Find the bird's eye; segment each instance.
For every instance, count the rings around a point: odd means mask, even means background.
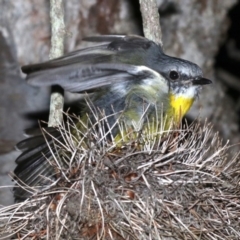
[[[173,70],[174,71],[170,71],[169,75],[170,79],[175,80],[177,80],[179,77],[179,73],[178,72]]]

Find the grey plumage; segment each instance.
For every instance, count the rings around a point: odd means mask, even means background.
[[[131,127],[134,122],[138,122],[142,117],[142,123],[151,117],[154,113],[164,114],[169,107],[169,91],[181,89],[180,86],[201,85],[210,83],[212,81],[202,78],[202,71],[196,64],[182,59],[171,57],[163,53],[162,48],[155,43],[145,38],[136,36],[98,36],[86,38],[86,41],[97,42],[97,46],[75,51],[57,59],[38,64],[31,65],[22,67],[22,71],[27,74],[26,78],[28,83],[35,86],[43,86],[60,85],[66,90],[72,92],[94,93],[92,96],[93,108],[104,110],[106,115],[113,115],[108,119],[110,128],[121,114],[113,113],[124,112],[121,119],[126,125]],[[28,139],[24,140],[18,144],[18,148],[23,152],[16,161],[17,166],[14,172],[17,178],[21,181],[30,186],[42,186],[50,183],[56,174],[56,170],[46,159],[51,158],[52,154],[49,148],[49,145],[52,149],[53,153],[57,153],[59,149],[56,149],[52,138],[48,138],[48,146],[46,145],[45,140],[41,134]],[[15,201],[21,201],[32,195],[21,188],[14,188]],[[56,130],[48,129],[55,138],[59,141],[63,140],[61,136]],[[92,115],[88,108],[84,108],[83,112]],[[115,136],[119,130],[115,127],[112,132]]]

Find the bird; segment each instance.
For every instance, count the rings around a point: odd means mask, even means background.
[[[111,129],[111,133],[117,141],[129,141],[128,132],[133,133],[133,138],[137,137],[136,132],[150,127],[153,132],[157,130],[159,124],[164,121],[166,130],[172,125],[178,125],[189,110],[201,91],[203,85],[213,83],[208,79],[203,77],[202,69],[195,63],[182,59],[166,55],[160,45],[144,37],[133,35],[102,35],[89,37],[82,40],[93,42],[94,46],[74,51],[56,59],[41,63],[23,66],[21,71],[26,74],[26,81],[31,85],[41,87],[59,85],[65,90],[71,92],[89,94],[90,104],[86,104],[81,110],[81,120],[86,121],[88,115],[91,121],[96,121],[93,108],[97,111],[103,110],[108,119],[107,127]],[[47,159],[51,157],[52,153],[49,148],[54,140],[47,135],[48,145],[40,130],[38,133],[18,143],[17,148],[23,152],[16,160],[17,166],[14,171],[16,181],[30,187],[38,186],[40,189],[49,183],[49,179],[55,177],[56,173]],[[33,192],[15,186],[14,191],[15,202],[22,201],[31,196]],[[48,128],[49,133],[59,141],[63,140],[59,133],[53,128]],[[124,130],[120,130],[121,123],[125,126]],[[155,120],[160,118],[157,125]]]

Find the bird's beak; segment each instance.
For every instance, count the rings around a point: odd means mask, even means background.
[[[213,82],[211,80],[204,78],[200,78],[192,80],[192,84],[195,85],[205,85],[210,84]]]

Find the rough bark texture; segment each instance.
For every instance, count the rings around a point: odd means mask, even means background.
[[[60,57],[64,52],[64,40],[65,34],[64,17],[63,4],[62,0],[51,0],[50,3],[50,7],[51,29],[51,48],[49,57],[52,59]],[[63,120],[63,115],[64,97],[63,90],[59,87],[53,87],[50,99],[50,106],[49,113],[48,126],[57,126],[61,124]]]
[[[162,34],[160,24],[160,18],[158,13],[158,9],[156,0],[140,0],[140,9],[142,14],[143,28],[144,36],[149,39],[160,44],[161,46],[163,45],[162,40]]]
[[[30,0],[19,0],[15,1],[4,0],[0,1],[0,25],[1,37],[0,41],[1,63],[1,76],[0,83],[1,87],[0,126],[0,152],[5,155],[0,156],[0,161],[10,163],[1,169],[1,185],[12,183],[6,173],[13,170],[13,163],[16,156],[9,152],[23,135],[23,129],[35,123],[37,118],[42,119],[41,111],[48,108],[49,91],[29,86],[25,83],[19,70],[19,66],[43,61],[48,59],[50,43],[50,32],[49,5],[48,1]],[[214,58],[224,37],[229,24],[226,14],[236,1],[224,1],[174,0],[170,2],[158,0],[160,9],[163,44],[166,53],[193,61],[202,67],[206,78],[214,79],[214,84],[210,87],[206,87],[188,116],[193,119],[199,115],[199,108],[201,108],[201,119],[207,118],[214,123],[215,130],[220,132],[224,140],[230,139],[232,144],[239,141],[239,133],[237,127],[237,115],[234,109],[234,101],[226,95],[224,85],[214,75]],[[87,45],[80,40],[85,36],[100,34],[141,34],[142,29],[138,2],[125,0],[67,0],[64,7],[67,36],[65,44],[65,51],[68,52]],[[10,202],[1,198],[2,203],[9,204]],[[7,190],[10,196],[12,191]],[[35,120],[30,121],[29,116]]]

